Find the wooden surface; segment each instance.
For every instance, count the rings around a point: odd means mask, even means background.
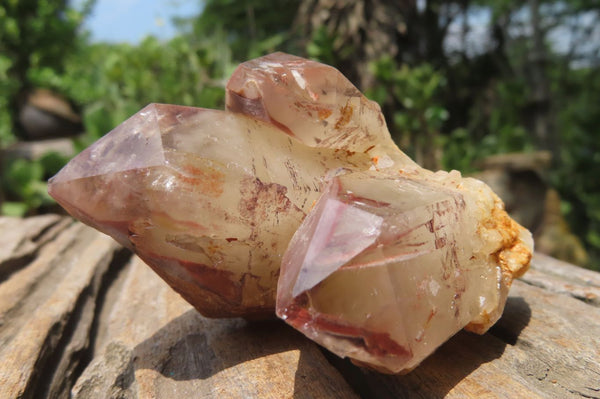
[[[109,238],[67,218],[49,215],[22,220],[0,217],[0,398],[251,398],[469,398],[473,397],[530,398],[600,398],[600,275],[541,255],[535,256],[531,271],[513,285],[504,317],[483,337],[461,331],[413,372],[403,376],[387,376],[360,369],[322,349],[280,321],[253,323],[238,319],[222,320],[208,319],[199,315],[140,261],[122,249]]]

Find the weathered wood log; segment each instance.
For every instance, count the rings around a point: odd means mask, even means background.
[[[582,300],[596,306],[600,306],[600,273],[589,270],[576,266],[567,263],[543,254],[536,253],[533,259],[531,270],[521,279],[527,283],[544,289],[551,292],[569,296]]]
[[[20,397],[65,396],[73,382],[74,372],[82,359],[78,355],[88,344],[87,334],[92,324],[97,295],[102,277],[106,272],[111,258],[118,247],[111,239],[78,223],[70,223],[56,238],[40,248],[31,262],[14,273],[0,285],[0,360],[0,397]],[[9,230],[2,230],[2,240],[13,232]]]
[[[600,398],[600,309],[600,274],[573,266],[542,255],[536,255],[530,272],[514,284],[502,319],[483,337],[461,331],[415,370],[405,376],[387,376],[361,369],[329,353],[277,320],[257,323],[236,319],[207,319],[196,312],[137,258],[122,249],[107,237],[68,218],[50,215],[25,219],[0,218],[0,398],[100,398],[167,398],[180,397],[253,398],[390,397],[394,398],[545,397],[579,397]]]
[[[138,259],[134,258],[133,262],[123,271],[117,292],[110,293],[112,305],[110,311],[106,311],[103,330],[98,333],[97,356],[79,379],[73,390],[74,398],[97,398],[108,392],[117,397],[202,397],[269,398],[292,397],[296,391],[307,397],[357,397],[342,377],[325,359],[316,346],[280,322],[249,323],[239,319],[206,319],[185,302]]]
[[[66,225],[72,223],[69,219],[61,217],[57,215],[44,215],[25,219],[5,217],[0,217],[0,239],[2,240],[0,246],[0,281],[4,280],[12,273],[32,260],[37,251],[48,241],[54,238],[58,232],[62,230]]]
[[[426,398],[449,397],[453,398],[488,397],[523,398],[557,398],[580,397],[593,398],[600,397],[600,346],[597,338],[600,331],[600,310],[576,299],[565,297],[516,281],[513,286],[503,317],[486,335],[478,336],[461,331],[415,370],[404,376],[386,376],[368,372],[362,372],[353,378],[358,389],[375,397]]]

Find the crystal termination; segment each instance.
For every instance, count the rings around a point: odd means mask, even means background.
[[[340,356],[351,358],[355,363],[388,373],[408,372],[462,327],[482,335],[501,317],[512,280],[527,271],[533,248],[531,234],[506,215],[502,201],[481,181],[461,177],[460,172],[431,172],[418,166],[394,145],[378,105],[365,98],[341,73],[329,66],[279,52],[241,64],[229,80],[226,92],[226,111],[160,104],[148,105],[73,159],[49,183],[49,193],[73,216],[111,236],[140,256],[152,269],[205,316],[263,318],[276,314],[299,331]]]

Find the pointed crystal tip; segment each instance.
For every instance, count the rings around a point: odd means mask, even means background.
[[[512,279],[526,271],[532,252],[531,234],[508,217],[499,198],[486,186],[477,180],[462,178],[458,172],[433,172],[420,168],[394,145],[378,105],[365,98],[340,72],[329,66],[278,52],[239,65],[227,85],[227,112],[163,104],[150,104],[73,159],[49,183],[49,192],[68,212],[135,251],[160,276],[204,315],[215,317],[271,317],[275,311],[285,321],[330,350],[353,361],[384,372],[403,372],[413,368],[462,327],[483,334],[501,315]]]
[[[527,250],[529,242],[520,235],[520,225],[515,231],[491,229],[507,236],[512,234],[511,241],[504,244],[489,234],[490,220],[482,223],[477,220],[477,212],[484,210],[494,213],[495,202],[480,201],[476,193],[449,187],[445,182],[420,176],[416,178],[361,172],[335,177],[293,237],[283,258],[278,286],[277,315],[312,339],[339,355],[381,371],[395,373],[412,369],[457,331],[468,325],[482,333],[500,317],[510,282],[505,277],[509,269],[498,263],[489,253],[516,254],[518,245]]]

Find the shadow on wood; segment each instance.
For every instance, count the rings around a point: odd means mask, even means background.
[[[105,397],[140,398],[234,397],[253,398],[357,398],[438,398],[511,397],[538,398],[600,398],[600,342],[600,275],[536,253],[530,272],[513,283],[503,318],[484,336],[459,332],[413,372],[403,376],[387,376],[361,369],[323,349],[279,321],[252,323],[239,319],[206,319],[199,314],[136,257],[131,258],[109,238],[69,219],[46,215],[27,219],[0,218],[0,275],[4,270],[4,280],[0,282],[0,398],[69,396],[78,399]]]
[[[202,393],[221,394],[244,393],[253,397],[260,397],[278,392],[287,397],[288,385],[293,384],[293,398],[328,397],[356,397],[352,391],[337,372],[327,362],[315,345],[299,333],[278,320],[249,322],[239,319],[206,319],[194,310],[189,310],[166,325],[149,338],[136,346],[133,352],[133,369],[154,369],[171,382],[163,380],[160,385],[166,398],[170,392],[198,395]],[[157,357],[156,352],[168,348],[168,352]],[[277,390],[277,384],[286,384]]]
[[[525,300],[521,297],[509,297],[502,319],[487,333],[481,336],[463,331],[459,332],[414,370],[406,375],[385,375],[374,372],[362,370],[353,365],[347,360],[342,360],[329,353],[325,353],[329,361],[340,370],[349,384],[363,397],[390,398],[426,398],[430,399],[447,397],[451,390],[460,383],[465,384],[465,380],[473,371],[478,369],[482,364],[490,362],[501,357],[505,350],[507,345],[514,345],[520,333],[528,324],[531,317],[531,309]]]
[[[510,345],[515,345],[522,331],[528,326],[532,316],[532,312],[530,307],[523,297],[512,297],[512,296],[507,299],[504,312],[501,318],[487,333],[490,334]]]
[[[251,385],[256,393],[263,391],[273,392],[273,385],[279,381],[260,378],[264,376],[285,374],[294,375],[294,397],[298,398],[329,394],[340,398],[340,392],[347,392],[347,397],[354,395],[339,377],[338,370],[355,392],[364,397],[442,398],[480,366],[501,356],[507,345],[514,345],[522,329],[526,327],[531,317],[531,309],[523,297],[509,297],[503,317],[490,332],[482,336],[461,331],[414,371],[404,376],[388,376],[361,369],[323,349],[324,357],[313,343],[280,321],[248,322],[239,319],[213,320],[204,318],[194,310],[189,310],[166,325],[149,338],[136,346],[133,352],[133,369],[153,369],[173,383],[163,382],[160,386],[167,389],[164,393],[174,392],[177,381],[187,381],[176,390],[193,388],[194,392],[227,392],[228,387],[236,386],[236,390],[245,385]],[[242,374],[238,373],[224,378],[219,378],[224,371],[243,370]],[[168,352],[157,356],[156,351],[168,348]],[[325,358],[336,368],[331,369]]]

